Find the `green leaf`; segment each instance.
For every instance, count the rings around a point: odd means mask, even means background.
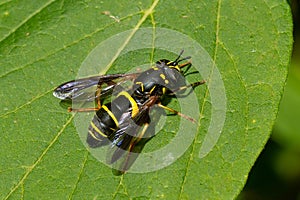
[[[160,198],[173,199],[232,199],[238,195],[246,181],[247,175],[270,135],[277,113],[287,74],[292,43],[292,25],[289,7],[286,2],[277,0],[240,2],[234,1],[218,1],[196,2],[198,1],[136,1],[41,1],[37,3],[32,1],[2,1],[0,9],[0,42],[0,88],[1,106],[0,113],[2,137],[0,141],[0,199],[64,199],[68,198],[85,199],[156,199]],[[166,28],[183,33],[197,42],[208,52],[221,76],[225,88],[226,98],[217,100],[226,102],[225,123],[220,136],[207,155],[199,156],[202,147],[210,137],[206,137],[212,120],[212,90],[215,82],[209,75],[203,78],[208,81],[206,86],[200,86],[195,90],[198,97],[201,117],[199,131],[184,155],[170,166],[154,172],[138,174],[130,173],[120,176],[113,176],[110,168],[97,161],[83,145],[73,122],[74,116],[59,106],[59,101],[52,96],[53,89],[61,83],[75,78],[82,62],[97,45],[110,37],[127,30],[133,30],[118,47],[120,51],[125,48],[137,31],[143,27],[149,27],[153,30]],[[127,59],[123,55],[115,61],[128,67],[137,65],[143,59],[151,57],[153,51],[154,60],[165,58],[165,53],[151,49],[138,51],[134,59]],[[163,131],[146,144],[145,150],[168,144],[173,136],[172,124],[167,124]],[[109,73],[120,72],[114,63]],[[178,122],[178,116],[167,116],[168,120]],[[170,107],[176,107],[176,101],[171,101]],[[213,66],[200,66],[205,69],[212,69]],[[194,45],[189,43],[184,48]]]
[[[299,85],[300,81],[300,75],[299,66],[294,65],[290,70],[290,73],[284,93],[280,106],[278,117],[276,123],[274,127],[274,133],[271,137],[278,143],[286,148],[294,150],[297,152],[300,151],[299,146],[300,142],[300,138],[299,133],[300,129],[298,121],[300,113],[299,103],[300,103],[300,89]]]

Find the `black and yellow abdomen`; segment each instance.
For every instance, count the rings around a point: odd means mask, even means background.
[[[102,106],[96,113],[93,119],[90,124],[88,131],[87,142],[90,147],[94,148],[108,144],[112,140],[115,132],[123,121],[129,117],[134,117],[139,111],[138,105],[136,102],[127,91],[121,91],[118,95],[113,101]]]

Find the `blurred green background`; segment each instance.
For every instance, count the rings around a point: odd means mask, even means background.
[[[300,0],[291,0],[289,3],[293,12],[294,30],[294,39],[293,54],[291,60],[291,65],[289,75],[286,86],[280,106],[277,121],[273,129],[271,137],[252,169],[250,173],[246,184],[238,199],[245,199],[266,200],[270,199],[275,200],[300,200]]]

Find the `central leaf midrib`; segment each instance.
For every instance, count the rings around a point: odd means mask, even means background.
[[[216,28],[215,41],[215,45],[213,59],[213,63],[217,62],[216,61],[218,48],[219,42],[220,21],[220,17],[221,3],[222,0],[218,0],[217,3],[216,22]],[[187,162],[185,173],[183,177],[183,180],[181,185],[180,190],[178,197],[178,199],[181,199],[184,191],[184,187],[188,176],[189,167],[195,152],[195,147],[198,135],[199,134],[197,134],[193,141],[192,146],[191,152],[189,158]],[[200,116],[203,115],[206,99],[208,98],[209,93],[208,88],[210,87],[206,87],[205,95],[204,98],[203,103],[201,107]],[[207,83],[208,85],[210,82],[211,76],[213,73],[213,72],[215,65],[211,65],[212,69],[208,78]],[[199,123],[200,125],[201,123],[201,117]]]

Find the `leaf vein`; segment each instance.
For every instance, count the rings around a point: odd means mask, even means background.
[[[49,1],[44,5],[31,14],[26,18],[22,21],[14,28],[0,40],[0,42],[4,41],[4,40],[14,33],[27,22],[36,15],[40,13],[42,10],[46,8],[50,5],[56,1],[57,0],[53,0]]]
[[[134,35],[139,28],[146,19],[148,16],[152,14],[154,9],[158,3],[159,1],[160,0],[155,0],[152,4],[149,9],[145,10],[143,15],[141,19],[138,22],[129,35],[121,46],[117,51],[116,53],[108,65],[102,71],[102,72],[106,72],[111,66],[113,63],[118,57],[122,51],[126,46]]]
[[[188,171],[195,152],[195,149],[197,137],[198,135],[194,138],[192,145],[192,149],[185,169],[186,169],[184,173],[183,180],[180,187],[180,191],[178,197],[178,199],[182,199],[182,197],[184,190],[184,186],[186,182],[188,175]],[[216,25],[215,46],[213,60],[215,64],[217,56],[219,41],[220,21],[220,16],[221,6],[222,0],[218,0],[217,2],[217,6]],[[204,99],[201,107],[200,116],[203,116],[206,99],[208,98],[209,94],[208,87],[206,87],[206,89]],[[210,84],[211,81],[210,81],[215,65],[210,66],[212,67],[210,74],[207,81],[207,84]],[[201,123],[201,119],[200,117],[200,121]]]
[[[75,184],[73,189],[70,194],[68,199],[72,199],[73,198],[73,194],[74,194],[78,186],[79,182],[81,178],[85,167],[88,159],[88,154],[89,154],[87,150],[86,153],[85,153],[83,161],[82,166],[79,172],[78,177]]]
[[[24,184],[25,181],[30,174],[35,168],[42,160],[49,150],[54,144],[58,139],[63,132],[69,124],[70,124],[74,117],[74,113],[66,122],[63,126],[62,128],[56,135],[52,140],[50,143],[37,159],[32,166],[29,166],[26,172],[21,179],[11,190],[4,199],[7,200],[20,186]]]
[[[1,115],[0,114],[0,118],[6,117],[7,116],[13,113],[15,113],[19,110],[29,105],[35,101],[46,95],[54,90],[54,88],[52,89],[47,91],[32,98],[32,99],[25,103],[19,106],[12,110],[5,113]]]
[[[8,1],[4,1],[0,3],[0,6],[2,6],[10,2],[12,2],[12,0],[6,0]]]
[[[28,67],[33,66],[33,64],[46,59],[47,58],[56,54],[61,51],[65,50],[66,48],[71,47],[77,44],[87,38],[89,38],[101,31],[117,23],[118,22],[114,21],[113,22],[101,28],[99,28],[92,32],[88,34],[86,34],[82,37],[68,44],[64,45],[63,46],[63,47],[56,49],[49,53],[31,62],[17,68],[11,70],[5,73],[0,75],[0,78],[2,78],[17,71],[26,69]],[[138,12],[124,17],[119,20],[122,21],[133,16],[140,14],[142,12]]]

